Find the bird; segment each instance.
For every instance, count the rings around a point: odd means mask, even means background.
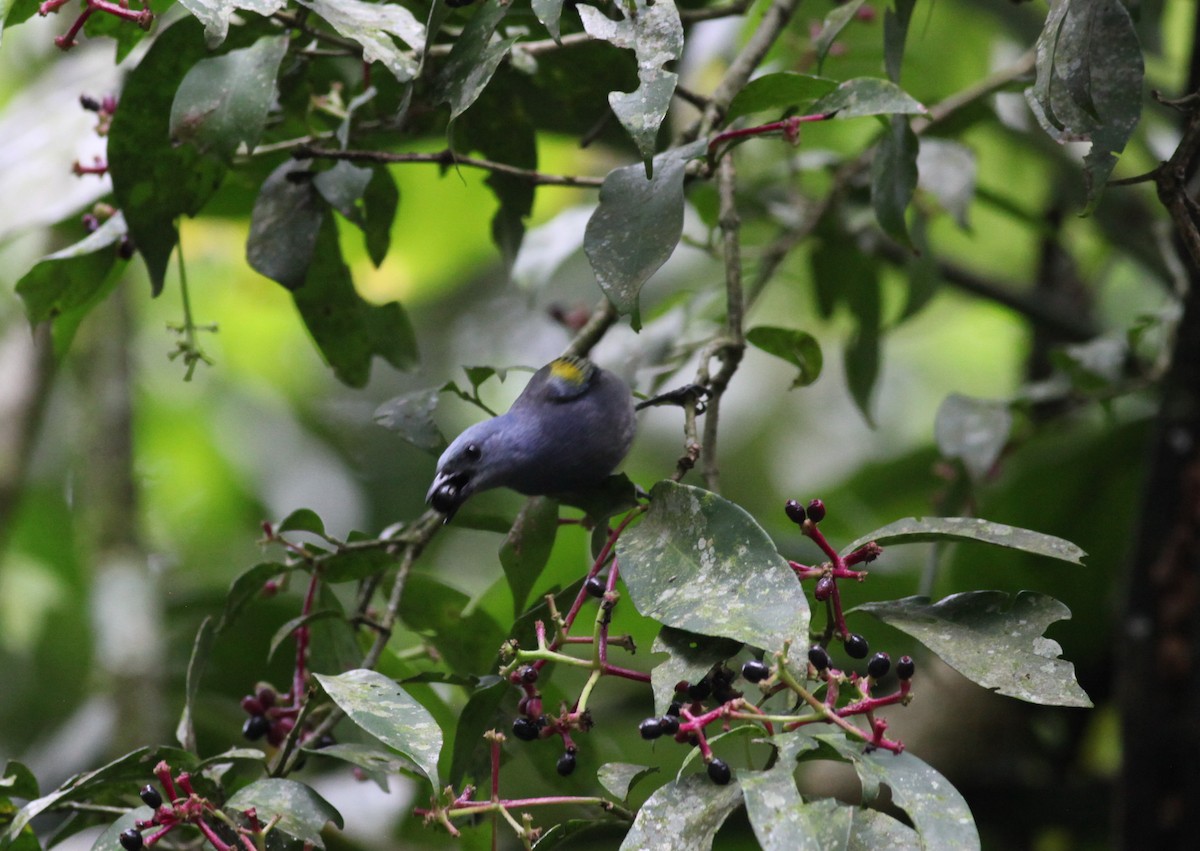
[[[630,387],[621,377],[583,357],[563,356],[538,369],[507,412],[466,428],[446,449],[437,462],[435,475],[425,500],[449,522],[460,507],[475,493],[504,486],[527,496],[551,496],[583,492],[601,485],[627,455],[636,431],[635,408]]]

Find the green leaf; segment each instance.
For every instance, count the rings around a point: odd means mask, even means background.
[[[317,173],[312,180],[314,187],[326,202],[350,221],[361,226],[362,214],[357,202],[362,198],[373,175],[373,169],[357,166],[347,161],[338,161],[329,169]]]
[[[320,557],[317,561],[317,565],[325,582],[333,584],[360,580],[387,570],[394,565],[394,559],[384,550],[380,548],[361,550],[344,550]]]
[[[880,369],[880,340],[878,327],[860,325],[847,343],[844,353],[844,363],[847,382],[852,397],[867,423],[874,428],[874,420],[871,410],[871,399]]]
[[[370,745],[355,743],[339,743],[319,748],[305,748],[308,752],[342,761],[369,772],[390,775],[403,771],[416,772],[413,762],[393,753]]]
[[[327,217],[318,235],[312,262],[302,285],[293,292],[293,299],[315,343],[339,380],[352,387],[363,387],[368,380],[373,356],[378,355],[398,369],[408,369],[417,361],[415,334],[399,302],[373,306],[358,295],[342,258],[335,222]]]
[[[15,797],[29,800],[38,797],[39,792],[37,779],[29,768],[23,764],[14,760],[7,760],[4,769],[0,774],[0,793],[7,797]]]
[[[1086,553],[1076,545],[1060,538],[1029,530],[970,517],[928,518],[908,518],[896,521],[861,537],[843,549],[841,554],[846,555],[871,540],[884,546],[895,543],[919,543],[952,539],[972,541],[1014,549],[1081,565]]]
[[[318,610],[294,617],[281,625],[271,637],[267,656],[268,660],[272,658],[280,645],[294,634],[299,628],[320,620],[343,617],[343,612],[331,610]]]
[[[821,30],[813,40],[813,49],[816,54],[817,69],[819,74],[830,49],[840,33],[853,19],[865,0],[849,0],[851,1],[834,7],[826,16],[823,22]]]
[[[599,194],[599,205],[589,221],[585,233],[584,248],[601,289],[621,314],[629,316],[633,330],[640,330],[641,324],[638,297],[642,286],[671,256],[682,234],[684,203],[683,187],[684,169],[687,161],[703,153],[706,142],[699,140],[685,146],[669,150],[655,157],[653,178],[647,179],[641,166],[631,165],[615,169],[606,176]]]
[[[576,7],[586,32],[595,38],[612,43],[616,47],[633,50],[637,59],[639,86],[633,93],[611,92],[608,97],[611,108],[636,145],[645,163],[647,177],[652,176],[652,164],[659,130],[674,95],[678,75],[665,69],[665,64],[680,60],[683,49],[683,28],[674,0],[633,0],[628,4],[615,4],[623,18],[619,21],[611,20],[593,6],[581,5]]]
[[[879,750],[864,754],[860,744],[853,743],[840,733],[813,735],[815,739],[834,748],[844,759],[852,764],[862,784],[864,801],[870,804],[878,799],[880,783],[886,784],[891,792],[891,802],[903,810],[913,822],[923,848],[950,849],[969,851],[981,847],[978,833],[967,803],[949,781],[929,766],[908,752],[896,754]]]
[[[734,96],[727,113],[726,121],[731,122],[747,114],[771,110],[782,111],[810,103],[837,89],[837,81],[821,77],[790,71],[782,71],[763,75],[751,81]],[[834,12],[847,6],[837,7]]]
[[[426,388],[403,394],[381,404],[374,412],[373,420],[382,426],[396,432],[401,438],[422,450],[438,456],[447,447],[447,441],[432,418],[441,395],[438,390]]]
[[[922,114],[927,112],[926,108],[891,81],[864,77],[851,79],[838,85],[837,89],[819,100],[808,111],[812,113],[822,113],[837,112],[840,119],[888,114]]]
[[[711,848],[714,836],[729,815],[742,803],[741,787],[735,782],[724,786],[715,785],[701,772],[667,784],[655,791],[639,810],[632,826],[620,847],[621,851],[702,851]]]
[[[497,27],[509,11],[510,3],[499,0],[487,0],[475,13],[454,43],[439,76],[438,87],[440,99],[450,105],[452,122],[473,104],[491,80],[497,68],[517,39],[492,39]]]
[[[379,267],[387,255],[390,248],[391,232],[398,208],[400,197],[399,189],[391,172],[385,165],[378,165],[372,171],[372,176],[362,197],[362,220],[360,226],[363,230],[365,243],[368,255],[375,266]]]
[[[286,0],[179,0],[180,4],[204,24],[208,47],[214,48],[220,45],[227,35],[231,18],[240,10],[253,12],[264,17],[268,17],[286,6]]]
[[[91,851],[125,851],[120,838],[122,832],[135,827],[135,822],[150,820],[155,812],[147,806],[140,806],[121,815],[102,832],[91,847]],[[4,851],[9,851],[6,845]]]
[[[895,601],[866,603],[853,610],[866,612],[919,640],[952,667],[976,683],[1011,697],[1038,704],[1081,707],[1093,705],[1075,679],[1073,664],[1060,658],[1061,646],[1041,635],[1051,623],[1071,618],[1069,609],[1055,598],[1033,592],[1021,592],[1014,598],[1000,591],[979,591],[956,594],[931,605],[927,597],[910,597]]]
[[[960,460],[973,480],[980,481],[990,473],[1009,439],[1013,423],[1013,417],[1009,404],[1001,401],[978,399],[958,394],[950,394],[939,407],[935,419],[935,441],[943,457]]]
[[[499,712],[501,704],[512,688],[507,680],[497,676],[481,678],[479,685],[470,695],[459,716],[459,720],[454,734],[448,783],[457,789],[471,770],[475,755],[483,741],[484,731],[495,728],[503,728],[506,723],[511,724],[511,718]]]
[[[436,789],[440,788],[437,765],[442,745],[442,733],[428,711],[411,697],[392,680],[376,672],[365,669],[357,669],[335,677],[319,674],[314,675],[330,697],[360,727],[411,760]]]
[[[262,136],[269,109],[276,97],[276,77],[289,44],[286,36],[262,37],[251,46],[197,62],[183,79],[173,101],[170,116],[170,136],[175,143],[191,143],[202,153],[212,153],[228,166],[242,144],[252,152]]]
[[[288,159],[279,165],[262,184],[252,210],[249,235],[247,241],[247,262],[258,272],[290,290],[295,290],[303,284],[309,272],[321,227],[327,217],[327,207],[316,191],[308,164]]]
[[[189,17],[160,32],[136,68],[127,76],[122,92],[120,109],[115,112],[108,135],[107,156],[116,205],[123,211],[134,243],[145,260],[154,296],[162,290],[169,258],[179,238],[174,222],[181,215],[194,216],[218,188],[225,174],[224,165],[199,153],[193,146],[173,146],[170,135],[170,115],[175,93],[189,69],[207,54],[199,22]]]
[[[746,333],[747,341],[758,348],[796,366],[800,372],[793,382],[792,388],[811,385],[819,377],[823,363],[823,358],[819,343],[812,335],[800,330],[768,326],[757,326]]]
[[[228,628],[247,605],[263,593],[264,584],[274,577],[285,574],[296,568],[279,563],[270,562],[258,564],[244,572],[234,579],[226,596],[225,608],[217,628],[218,634]]]
[[[513,597],[514,617],[523,611],[529,594],[549,560],[558,529],[559,506],[556,500],[545,497],[533,497],[527,500],[515,519],[500,549],[499,558]]]
[[[323,522],[317,513],[310,509],[300,508],[292,512],[278,524],[274,531],[278,534],[289,532],[307,532],[324,538],[326,534]]]
[[[560,38],[560,19],[564,0],[532,0],[531,4],[532,10],[537,18],[546,28],[550,34],[557,42]]]
[[[1144,70],[1142,51],[1132,20],[1121,0],[1062,0],[1052,6],[1036,47],[1036,81],[1024,94],[1042,129],[1058,142],[1091,141],[1091,148],[1085,159],[1085,178],[1088,196],[1087,213],[1095,207],[1109,175],[1137,125],[1141,113]]]
[[[207,615],[202,622],[197,633],[187,668],[185,694],[185,703],[175,732],[176,738],[185,750],[194,753],[198,752],[197,748],[194,719],[195,713],[195,703],[204,671],[208,662],[217,632],[212,617]]]
[[[312,10],[344,37],[356,42],[363,48],[363,59],[365,63],[382,62],[397,80],[403,83],[412,79],[418,71],[418,53],[425,49],[426,29],[410,10],[399,4],[370,3],[359,0],[296,0],[303,6]],[[397,45],[396,38],[414,50],[406,51]]]
[[[633,787],[646,777],[659,771],[658,767],[624,763],[606,763],[600,767],[597,773],[597,778],[601,785],[614,797],[621,800],[628,800],[629,794]]]
[[[895,7],[884,9],[884,62],[889,79],[899,84],[906,39],[916,0],[895,0]]]
[[[786,640],[799,647],[807,641],[809,614],[806,598],[797,579],[764,531],[744,509],[708,491],[662,480],[651,491],[651,506],[644,520],[624,533],[617,546],[622,575],[637,611],[666,625],[698,634],[725,637],[771,651],[780,650]]]
[[[474,606],[468,595],[428,574],[414,573],[409,576],[399,613],[404,623],[432,643],[451,670],[461,673],[482,673],[490,670],[497,650],[507,635],[490,614],[481,607]]]
[[[743,793],[748,817],[762,851],[822,851],[829,848],[843,847],[848,830],[830,830],[825,823],[831,817],[848,827],[850,807],[841,807],[842,813],[808,805],[801,798],[794,779],[795,761],[794,757],[779,761],[772,769],[765,771],[738,770],[736,776]],[[817,747],[816,741],[803,737],[795,740],[809,749]]]
[[[342,816],[333,806],[308,785],[297,781],[281,778],[264,778],[241,789],[225,802],[224,809],[234,815],[235,820],[242,812],[254,808],[260,822],[264,824],[277,819],[273,828],[318,848],[324,848],[321,832],[328,822],[332,822],[340,829],[344,827]]]
[[[888,121],[888,128],[877,146],[871,162],[871,198],[876,218],[884,232],[906,247],[912,248],[904,215],[918,183],[917,159],[919,143],[906,118],[893,114]]]
[[[674,698],[676,684],[682,681],[697,682],[709,673],[715,664],[725,661],[738,653],[742,646],[742,642],[725,638],[716,638],[664,626],[654,640],[652,647],[654,653],[666,652],[668,659],[655,665],[651,672],[651,679],[656,715],[664,714]]]
[[[121,212],[112,215],[95,231],[79,242],[45,257],[19,280],[15,289],[23,301],[31,325],[51,321],[55,355],[61,358],[67,351],[78,325],[91,309],[106,297],[127,264],[117,262],[118,253],[115,247],[128,231]]]

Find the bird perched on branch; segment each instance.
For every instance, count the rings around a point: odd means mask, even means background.
[[[507,413],[470,426],[452,442],[439,459],[435,477],[425,500],[449,519],[474,493],[505,486],[525,495],[556,495],[586,491],[603,483],[629,451],[635,432],[635,409],[630,388],[620,377],[582,357],[559,357],[537,371]]]

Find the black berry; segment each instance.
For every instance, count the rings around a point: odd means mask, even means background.
[[[142,848],[144,844],[141,833],[136,828],[129,828],[120,833],[119,838],[119,842],[123,849],[127,851],[137,851]]]
[[[605,584],[597,577],[593,577],[588,579],[585,585],[585,589],[588,594],[593,597],[600,598],[604,596],[605,592]]]
[[[690,699],[694,701],[701,701],[708,697],[711,693],[711,686],[707,679],[695,684],[690,685],[687,690],[687,694]]]
[[[891,666],[891,661],[889,655],[885,652],[878,652],[872,656],[868,663],[867,670],[869,676],[875,679],[879,679],[887,675]]]
[[[565,752],[558,760],[556,766],[557,772],[562,776],[568,776],[573,773],[576,767],[576,757],[574,753],[570,752]]]
[[[682,708],[680,702],[672,702],[668,707],[666,711],[666,716],[670,716],[679,717]]]
[[[659,727],[662,735],[668,735],[673,736],[679,729],[679,719],[677,715],[668,714],[659,719]]]
[[[898,661],[896,667],[896,674],[900,680],[909,680],[915,672],[915,664],[913,659],[909,655],[904,655]]]
[[[539,678],[539,673],[538,669],[531,665],[526,665],[517,670],[517,674],[521,681],[526,684],[532,684],[537,682]]]
[[[742,666],[742,676],[748,681],[752,683],[757,683],[762,681],[770,675],[770,667],[760,660],[749,660]]]
[[[805,521],[806,517],[805,509],[800,503],[795,500],[788,500],[785,504],[785,511],[789,519],[796,524],[801,524]]]
[[[254,741],[260,739],[270,731],[271,727],[271,723],[267,717],[263,715],[255,715],[248,718],[243,725],[242,732],[244,738],[250,741]]]
[[[155,810],[162,805],[163,801],[160,793],[153,786],[148,784],[140,790],[139,795],[145,805]]]
[[[818,602],[823,602],[829,599],[832,595],[835,589],[835,581],[833,577],[829,575],[824,575],[818,581],[814,590],[814,597]]]
[[[846,638],[844,643],[846,653],[853,658],[860,659],[866,658],[869,652],[869,645],[866,639],[862,635],[855,633],[851,633]]]
[[[639,732],[642,738],[648,740],[652,740],[660,737],[663,733],[662,725],[660,719],[656,718],[647,718],[640,723],[639,728]]]
[[[539,736],[540,727],[537,722],[527,717],[522,716],[515,719],[512,726],[513,735],[524,741],[531,741],[536,740]]]
[[[733,776],[730,768],[727,763],[718,758],[714,758],[707,766],[707,771],[708,775],[713,782],[718,785],[727,785]]]
[[[826,509],[822,500],[818,499],[813,499],[809,504],[807,510],[807,515],[810,520],[815,523],[821,522],[824,518],[826,514]]]
[[[808,654],[808,660],[814,667],[819,672],[824,670],[830,666],[830,658],[826,650],[818,644],[809,649]]]

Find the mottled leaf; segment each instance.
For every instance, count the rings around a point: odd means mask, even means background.
[[[1099,200],[1104,184],[1140,119],[1144,67],[1141,48],[1130,14],[1121,0],[1062,0],[1052,5],[1036,47],[1036,81],[1025,93],[1027,102],[1045,132],[1058,142],[1091,141],[1091,148],[1084,160],[1089,212]]]
[[[548,562],[557,533],[559,512],[557,501],[546,497],[533,497],[527,500],[515,519],[500,549],[499,558],[513,597],[514,617],[524,610],[528,595]]]
[[[935,419],[935,441],[943,457],[960,460],[972,478],[978,482],[990,473],[1008,441],[1013,422],[1010,406],[1002,401],[978,399],[958,394],[950,394],[939,407]]]
[[[336,224],[327,216],[318,236],[316,248],[303,285],[293,291],[293,299],[314,341],[340,381],[352,387],[364,387],[369,377],[372,359],[376,354],[398,369],[406,369],[415,364],[417,357],[415,335],[406,315],[398,301],[376,306],[367,302],[357,293],[341,254]]]
[[[537,18],[546,28],[552,37],[557,41],[560,37],[560,19],[564,0],[531,0],[532,10]]]
[[[209,47],[217,47],[227,35],[231,18],[240,10],[250,11],[267,18],[287,5],[287,0],[179,0],[180,4],[204,24],[206,38]]]
[[[260,38],[251,46],[197,62],[183,79],[172,104],[170,115],[170,135],[173,142],[193,145],[202,153],[211,153],[228,165],[243,144],[251,153],[261,137],[270,107],[276,96],[276,77],[289,41],[284,35]]]
[[[264,778],[242,788],[226,801],[224,809],[236,817],[250,808],[255,809],[260,823],[274,822],[274,829],[294,837],[317,848],[324,848],[321,832],[327,822],[333,822],[340,830],[344,825],[341,814],[311,787],[298,781],[282,778]]]
[[[403,439],[422,450],[438,456],[448,443],[432,418],[437,407],[440,394],[438,390],[426,388],[403,394],[380,405],[374,413],[374,420],[382,426],[398,433]]]
[[[302,5],[314,11],[341,35],[358,43],[363,49],[363,60],[368,63],[379,61],[402,83],[413,78],[418,68],[418,61],[413,52],[404,50],[395,42],[396,38],[417,52],[425,48],[426,28],[408,9],[399,4],[362,2],[362,0],[296,0]]]
[[[589,221],[585,233],[584,248],[601,289],[621,314],[630,316],[631,325],[637,331],[641,326],[638,298],[642,285],[671,257],[682,233],[684,204],[683,181],[686,162],[704,151],[706,142],[700,141],[655,156],[653,178],[647,179],[640,165],[616,168],[607,175],[600,191],[599,205]]]
[[[917,159],[919,143],[906,118],[899,115],[891,115],[887,129],[877,146],[871,162],[871,199],[876,218],[884,232],[903,245],[912,248],[904,215],[918,183]]]
[[[843,556],[872,540],[883,546],[901,543],[919,543],[957,539],[995,545],[1080,564],[1086,553],[1076,545],[1063,539],[1030,530],[970,517],[903,518],[862,536],[842,550]]]
[[[815,734],[816,739],[832,747],[854,767],[862,784],[864,801],[872,802],[878,799],[880,783],[889,786],[892,803],[902,809],[912,821],[919,835],[923,848],[969,851],[980,848],[980,841],[973,817],[965,800],[948,780],[909,752],[897,754],[880,750],[865,753],[860,743],[850,741],[841,733]]]
[[[844,842],[830,841],[838,835],[825,824],[831,815],[836,819],[838,814],[823,807],[810,806],[801,798],[794,779],[795,755],[790,755],[766,771],[738,770],[736,776],[742,789],[748,816],[756,838],[763,851],[824,851],[831,848],[844,847]],[[849,807],[845,807],[847,817],[837,820],[844,825],[840,835],[843,840],[849,833]],[[803,744],[806,749],[816,748],[817,743],[806,737],[795,737],[795,744]]]
[[[729,815],[742,803],[741,787],[735,782],[721,787],[712,783],[704,773],[697,773],[667,784],[654,792],[637,813],[634,823],[620,846],[621,851],[706,851],[711,848],[714,836]]]
[[[169,129],[171,108],[177,88],[192,65],[208,56],[199,21],[187,17],[158,34],[143,58],[124,81],[120,107],[113,116],[108,138],[107,153],[115,203],[124,213],[133,242],[145,260],[153,294],[161,293],[169,258],[179,238],[174,222],[181,215],[194,216],[220,185],[226,169],[219,161],[203,155],[194,147],[172,145]]]
[[[700,634],[725,637],[772,651],[781,649],[786,640],[799,647],[807,640],[809,613],[806,598],[795,576],[763,530],[745,510],[709,491],[663,480],[652,489],[650,509],[642,522],[623,533],[617,547],[623,577],[637,611],[668,626]]]
[[[812,335],[800,330],[769,326],[757,326],[746,333],[747,342],[762,350],[798,367],[799,373],[792,384],[792,388],[810,385],[819,377],[823,364],[823,358],[819,343]]]
[[[611,20],[594,7],[586,5],[576,6],[585,29],[593,37],[635,52],[638,68],[639,87],[632,93],[610,92],[609,102],[614,113],[634,141],[645,162],[648,177],[656,164],[652,165],[658,132],[670,105],[679,76],[665,69],[666,64],[680,59],[683,48],[683,28],[674,0],[632,0],[628,7],[624,4],[615,5],[623,17],[620,21]]]
[[[815,101],[835,90],[839,84],[835,80],[789,71],[783,71],[763,75],[749,82],[733,99],[726,116],[726,121],[730,122],[747,114],[764,111],[782,111]]]
[[[611,795],[620,800],[627,800],[630,792],[635,785],[646,777],[659,771],[657,767],[625,763],[608,763],[601,766],[597,773],[597,778],[600,783]]]
[[[442,733],[430,713],[392,680],[376,672],[365,669],[356,669],[337,676],[315,675],[330,698],[360,727],[413,761],[435,789],[440,788],[437,765],[442,745]]]
[[[707,675],[714,665],[728,659],[737,654],[743,645],[740,641],[697,634],[665,625],[656,637],[652,646],[652,653],[668,653],[667,659],[655,665],[651,672],[651,679],[656,715],[664,715],[673,699],[676,685],[682,681],[697,682]]]
[[[1021,592],[1014,598],[999,590],[958,593],[931,605],[926,597],[911,597],[893,601],[867,603],[857,607],[920,641],[952,667],[976,683],[1008,696],[1038,704],[1089,707],[1093,704],[1076,681],[1073,664],[1060,658],[1061,646],[1041,634],[1052,623],[1070,618],[1070,611],[1059,600],[1034,592]]]
[[[416,771],[413,762],[394,753],[369,745],[357,743],[339,743],[319,748],[306,748],[309,752],[322,756],[336,759],[370,772],[387,775],[392,775],[402,771]]]
[[[833,92],[818,100],[808,111],[812,113],[823,113],[836,112],[839,119],[886,114],[919,114],[927,111],[925,107],[892,82],[878,78],[863,77],[842,82]]]

